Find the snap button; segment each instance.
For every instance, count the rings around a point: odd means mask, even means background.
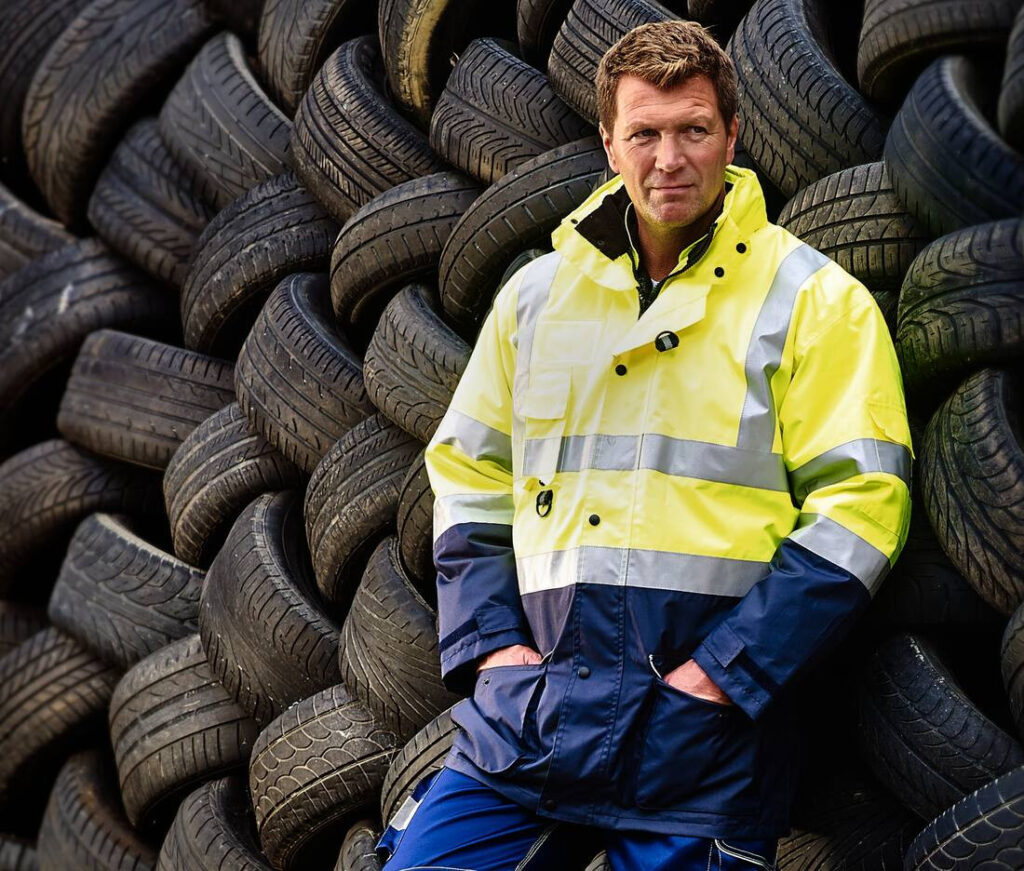
[[[627,371],[627,367],[623,364],[618,364],[615,368],[615,373],[621,376],[625,375]]]
[[[724,276],[725,272],[722,267],[716,267],[714,271],[715,276],[720,278]]]
[[[544,800],[543,804],[544,808],[550,811],[555,809],[558,803],[553,799],[548,798]]]
[[[591,514],[588,519],[588,521],[592,526],[596,526],[600,523],[600,519],[599,515],[595,514]]]
[[[586,679],[590,677],[591,671],[589,667],[585,665],[581,665],[578,670],[578,676],[582,679]]]
[[[742,254],[746,252],[747,246],[741,242],[736,245],[737,252]]]
[[[677,335],[670,331],[664,331],[655,338],[655,347],[660,352],[671,350],[679,345],[679,339]]]

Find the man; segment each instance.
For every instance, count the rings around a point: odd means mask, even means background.
[[[738,128],[734,72],[726,55],[698,24],[676,21],[641,26],[625,36],[602,59],[597,81],[603,143],[616,177],[596,192],[553,233],[554,252],[527,264],[499,292],[447,414],[426,452],[434,492],[441,670],[447,685],[472,696],[452,710],[461,731],[443,772],[422,784],[381,841],[394,855],[385,868],[570,868],[564,837],[585,834],[591,847],[605,845],[613,869],[771,868],[777,837],[786,832],[794,782],[785,689],[842,636],[865,607],[905,541],[909,516],[910,439],[898,366],[882,316],[864,287],[829,260],[766,220],[763,196],[752,172],[731,167]]]

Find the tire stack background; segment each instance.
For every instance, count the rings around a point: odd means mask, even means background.
[[[438,672],[430,492],[421,460],[502,278],[548,248],[551,229],[607,175],[596,131],[593,73],[602,50],[641,21],[690,16],[710,26],[738,66],[742,127],[737,162],[758,170],[773,218],[837,260],[870,288],[893,330],[915,429],[914,513],[907,548],[853,638],[797,688],[807,749],[792,834],[780,844],[781,869],[1024,868],[1024,448],[1020,359],[1024,341],[1024,17],[1021,0],[875,0],[839,5],[817,0],[502,0],[490,4],[435,0],[58,0],[10,0],[0,8],[0,658],[0,869],[377,869],[373,842],[422,776],[440,765],[454,734]],[[579,855],[579,868],[607,868],[603,856]]]

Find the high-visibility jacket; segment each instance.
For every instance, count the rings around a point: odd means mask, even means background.
[[[910,506],[911,442],[898,363],[883,317],[866,289],[839,266],[766,219],[763,195],[751,171],[728,167],[724,207],[709,236],[686,252],[650,307],[639,317],[637,266],[625,217],[630,201],[619,177],[599,189],[552,234],[555,250],[520,269],[497,295],[451,404],[425,454],[435,503],[434,527],[442,675],[451,688],[474,693],[452,711],[461,731],[447,764],[546,816],[601,826],[703,836],[774,837],[786,832],[794,778],[786,685],[841,637],[869,602],[906,540]],[[720,705],[677,691],[660,677],[692,657],[736,704]],[[492,668],[474,676],[480,656],[516,643],[532,646],[544,656],[541,665]]]

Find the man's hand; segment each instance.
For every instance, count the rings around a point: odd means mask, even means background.
[[[664,676],[664,680],[673,687],[686,693],[705,700],[725,705],[733,705],[732,699],[718,687],[695,661],[691,659]]]
[[[477,674],[490,667],[513,665],[529,665],[540,664],[542,657],[538,652],[527,646],[518,644],[495,650],[481,659],[477,666]]]

